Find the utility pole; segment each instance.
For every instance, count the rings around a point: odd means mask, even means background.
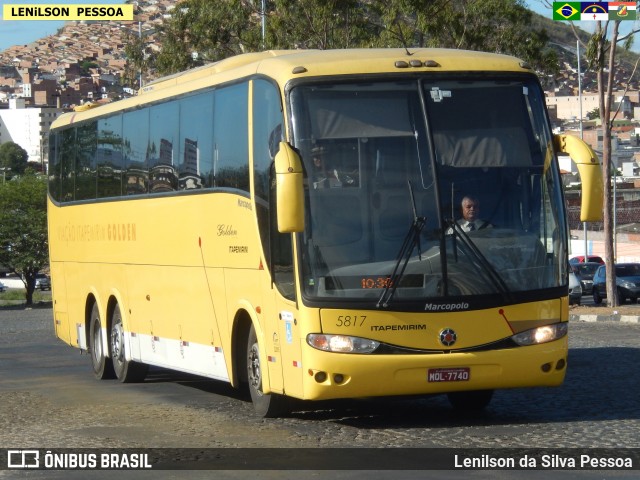
[[[580,47],[580,43],[579,40],[576,42],[577,46],[577,60],[578,82],[579,106],[579,125],[580,137],[583,141],[583,122],[582,99],[581,74]],[[587,222],[583,222],[584,234],[584,261],[587,262],[588,260],[588,247],[587,226]]]

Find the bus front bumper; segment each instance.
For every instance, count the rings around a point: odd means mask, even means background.
[[[342,354],[319,351],[307,346],[303,346],[303,385],[304,399],[313,400],[401,395],[434,394],[458,391],[547,386],[558,386],[563,382],[567,364],[568,344],[566,336],[558,340],[539,345],[470,353],[388,355]]]

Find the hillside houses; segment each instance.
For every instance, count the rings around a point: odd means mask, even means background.
[[[24,98],[27,105],[70,106],[121,95],[120,85],[127,63],[124,53],[124,37],[127,30],[136,36],[140,31],[150,43],[154,43],[154,30],[175,6],[178,0],[140,0],[135,22],[69,22],[55,35],[47,36],[27,45],[16,45],[0,52],[0,107],[7,104],[10,97]],[[53,92],[50,83],[53,79],[57,83],[58,92]]]
[[[132,94],[134,90],[122,88],[122,80],[127,63],[124,52],[126,32],[137,36],[140,32],[151,45],[155,43],[155,29],[180,0],[140,0],[135,22],[68,22],[57,34],[48,36],[26,45],[15,45],[0,52],[0,143],[12,141],[22,146],[29,154],[29,161],[36,162],[46,169],[48,144],[48,131],[53,120],[65,110],[84,103],[110,101],[126,94]]]

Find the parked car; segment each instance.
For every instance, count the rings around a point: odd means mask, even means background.
[[[605,264],[604,260],[601,257],[593,255],[589,255],[588,254],[586,262],[594,262],[603,265]],[[579,255],[581,256],[576,256],[572,257],[569,261],[570,264],[575,265],[573,264],[585,263],[585,256],[583,255]]]
[[[616,285],[619,303],[623,303],[626,299],[630,299],[632,302],[636,303],[640,294],[640,263],[621,263],[615,265],[616,279]],[[606,297],[606,266],[600,266],[593,277],[593,299],[595,304],[600,304]]]
[[[581,305],[582,290],[582,286],[575,273],[570,269],[569,272],[569,305]]]
[[[4,292],[6,290],[6,286],[1,282],[0,283],[0,293]]]
[[[577,275],[582,287],[582,295],[591,295],[593,291],[593,278],[597,269],[602,265],[595,262],[587,262],[585,263],[581,263],[573,264],[572,267],[573,272]]]
[[[35,288],[43,291],[46,290],[50,290],[51,288],[50,278],[47,275],[43,274],[37,274],[36,277],[36,283]]]

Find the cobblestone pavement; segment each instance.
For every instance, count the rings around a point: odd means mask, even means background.
[[[241,394],[222,383],[154,369],[144,383],[123,385],[113,381],[100,382],[93,379],[88,358],[54,338],[50,308],[28,310],[0,308],[0,447],[5,448],[135,448],[178,447],[189,448],[242,447],[418,447],[617,448],[640,447],[640,411],[637,407],[640,389],[636,366],[640,363],[640,325],[617,322],[571,322],[569,368],[565,384],[559,388],[498,391],[486,413],[472,417],[455,414],[444,397],[339,401],[305,405],[289,417],[281,419],[261,419],[254,416],[250,402]],[[8,473],[0,471],[0,479]]]

